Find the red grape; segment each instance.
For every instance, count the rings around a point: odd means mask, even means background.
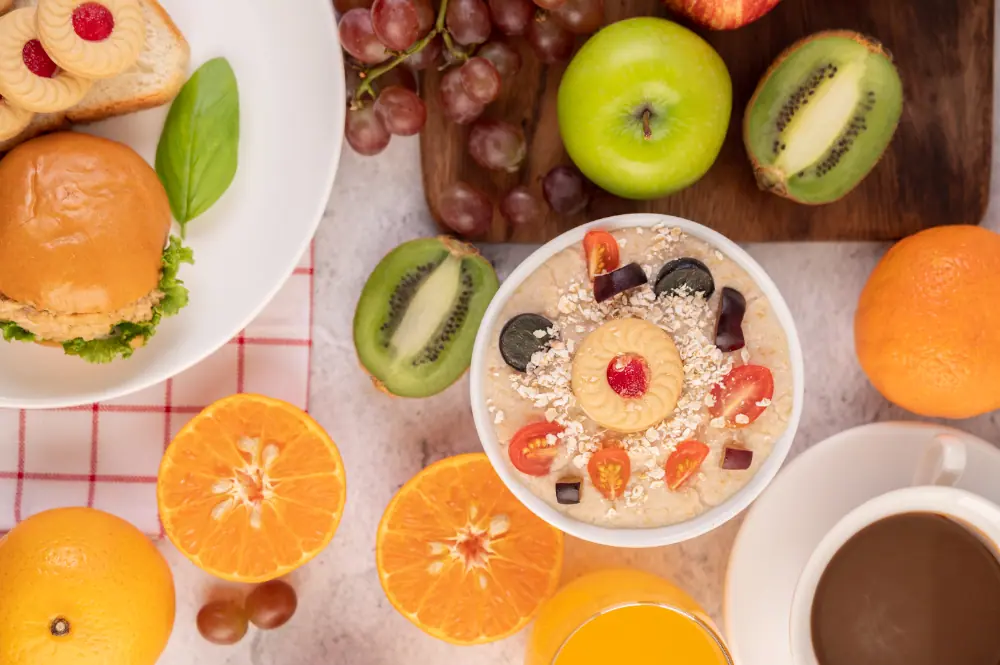
[[[430,30],[434,21],[434,15],[429,0],[374,0],[371,9],[371,21],[375,35],[388,48],[400,51],[410,48],[416,41]]]
[[[369,104],[355,110],[350,108],[347,113],[345,132],[345,136],[348,142],[357,153],[367,156],[378,154],[385,149],[391,139],[391,135],[376,114],[373,105]]]
[[[543,194],[550,207],[556,212],[562,215],[572,215],[582,211],[589,202],[589,195],[586,182],[577,170],[568,166],[557,166],[550,170],[543,180]]]
[[[535,4],[543,9],[548,10],[553,10],[557,8],[563,4],[567,0],[533,0]]]
[[[469,153],[480,166],[492,170],[517,171],[526,156],[527,150],[525,138],[521,129],[507,122],[495,120],[479,120],[471,129],[468,143]]]
[[[414,92],[418,92],[417,79],[415,74],[411,69],[404,67],[397,66],[392,69],[387,71],[373,80],[372,85],[377,92],[391,86],[400,86],[405,88]]]
[[[469,237],[475,237],[483,235],[488,229],[492,221],[493,213],[493,206],[487,195],[473,186],[461,181],[457,181],[446,187],[442,194],[439,202],[442,221],[451,229],[461,235]]]
[[[530,0],[489,0],[489,9],[493,22],[502,33],[509,36],[514,36],[524,34],[528,24],[534,17],[535,7]]]
[[[372,25],[369,11],[361,8],[355,8],[345,13],[341,18],[339,25],[339,33],[342,46],[348,53],[364,63],[375,64],[386,60],[390,55],[375,34]]]
[[[542,202],[523,185],[519,185],[508,192],[501,201],[499,207],[501,215],[512,225],[525,225],[540,222],[544,218],[545,214]]]
[[[208,641],[220,645],[231,645],[240,641],[246,634],[248,627],[248,619],[242,607],[230,601],[213,601],[201,608],[196,617],[196,622],[199,633]]]
[[[361,8],[366,9],[370,8],[372,4],[372,0],[334,0],[334,7],[338,13],[343,14],[355,8]]]
[[[435,64],[441,54],[442,48],[442,41],[440,37],[436,36],[430,41],[419,51],[408,56],[404,63],[412,70],[417,71],[423,70]]]
[[[504,42],[496,41],[489,41],[477,50],[477,56],[484,58],[492,62],[496,68],[502,79],[506,80],[515,75],[519,70],[521,66],[521,57],[519,53]]]
[[[446,24],[449,31],[456,42],[463,45],[471,45],[483,43],[488,39],[491,29],[489,10],[483,0],[450,0],[446,11]]]
[[[581,34],[590,34],[597,31],[604,24],[604,9],[603,0],[565,0],[561,6],[552,11],[552,15],[561,25],[572,33]]]
[[[274,580],[257,586],[247,597],[245,602],[246,612],[250,621],[259,628],[266,630],[275,629],[285,624],[294,614],[297,608],[297,598],[294,589],[284,581]]]
[[[345,83],[347,98],[349,102],[354,96],[361,82],[358,70],[351,66],[345,62]]]
[[[571,56],[575,42],[574,36],[549,16],[542,16],[531,22],[528,27],[526,35],[529,43],[543,63],[551,64],[565,60]]]
[[[495,66],[490,61],[480,57],[473,57],[459,68],[462,86],[466,93],[472,100],[482,104],[489,104],[499,96],[501,85],[501,77]]]
[[[391,134],[408,136],[418,133],[423,127],[427,118],[426,106],[417,94],[400,86],[390,86],[383,89],[374,105],[375,114],[382,124]]]
[[[467,95],[462,84],[460,68],[452,68],[445,73],[441,80],[439,90],[443,111],[446,117],[458,124],[466,124],[476,119],[484,111],[484,105],[475,101]]]

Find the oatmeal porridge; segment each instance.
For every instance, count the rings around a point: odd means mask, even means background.
[[[485,378],[488,409],[507,461],[533,493],[573,519],[610,527],[658,527],[686,521],[721,503],[741,489],[766,460],[786,428],[793,409],[793,382],[788,343],[778,317],[758,285],[739,265],[708,244],[677,229],[663,226],[588,232],[583,246],[564,249],[530,275],[506,303],[488,345]]]

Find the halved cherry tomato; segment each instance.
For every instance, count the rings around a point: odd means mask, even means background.
[[[598,275],[615,270],[619,264],[619,246],[615,238],[609,232],[597,230],[588,232],[585,236],[583,243],[587,262],[588,273],[591,279]]]
[[[620,497],[624,491],[630,477],[630,462],[627,452],[619,448],[610,447],[601,449],[591,456],[588,466],[588,472],[595,487],[609,500],[614,500]]]
[[[564,428],[556,423],[540,422],[527,425],[516,432],[508,447],[508,451],[511,461],[515,468],[527,475],[536,476],[544,476],[548,474],[554,459],[558,451],[558,443],[549,443],[547,435],[556,435],[562,432]]]
[[[726,375],[721,382],[715,385],[711,393],[715,401],[709,410],[711,416],[724,418],[727,426],[733,428],[745,427],[756,420],[763,412],[773,396],[774,388],[773,376],[768,368],[757,365],[744,365],[735,368]],[[759,404],[764,400],[769,400],[762,405]]]
[[[695,440],[688,440],[678,444],[667,460],[665,466],[665,481],[670,490],[674,491],[681,487],[688,479],[698,471],[709,452],[709,447],[703,443]]]

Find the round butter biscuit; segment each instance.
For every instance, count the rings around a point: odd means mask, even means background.
[[[135,65],[145,45],[145,21],[139,0],[39,0],[37,11],[37,28],[40,41],[53,60],[64,70],[86,79],[105,79],[120,75]]]
[[[607,322],[596,329],[581,342],[573,359],[571,386],[578,403],[589,417],[605,428],[624,433],[643,431],[655,425],[670,415],[676,407],[681,392],[684,375],[683,363],[674,342],[666,332],[653,324],[640,319],[622,319]],[[622,397],[609,385],[607,377],[609,364],[624,354],[640,356],[644,359],[648,368],[648,387],[643,395],[636,397]]]
[[[0,94],[16,106],[35,113],[53,113],[67,110],[80,102],[92,86],[93,82],[59,69],[44,49],[38,38],[36,27],[36,8],[24,8],[14,10],[0,18]]]

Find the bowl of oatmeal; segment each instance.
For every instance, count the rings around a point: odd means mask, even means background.
[[[803,358],[793,318],[777,288],[758,263],[736,244],[707,227],[679,218],[653,214],[629,214],[596,221],[564,233],[529,256],[502,285],[486,313],[476,339],[470,378],[473,415],[484,450],[506,485],[533,513],[565,532],[588,541],[623,547],[659,546],[690,539],[718,527],[746,508],[773,478],[789,452],[799,422],[803,401]]]

